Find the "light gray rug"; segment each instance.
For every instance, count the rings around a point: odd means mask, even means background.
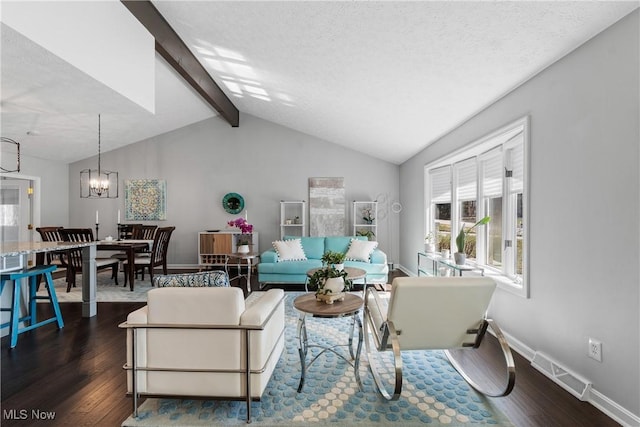
[[[147,292],[153,288],[149,280],[149,276],[145,274],[145,280],[137,279],[134,283],[134,290],[133,293],[128,285],[125,289],[122,274],[120,274],[118,287],[111,278],[111,271],[106,271],[97,273],[97,302],[145,302]],[[78,275],[76,288],[72,288],[70,292],[66,293],[67,284],[65,278],[55,279],[54,282],[57,297],[60,303],[75,302],[82,302],[82,294],[81,275]],[[37,295],[46,295],[46,291],[42,285]]]

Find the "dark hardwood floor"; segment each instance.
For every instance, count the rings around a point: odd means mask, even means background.
[[[119,426],[131,413],[131,399],[126,396],[125,374],[122,368],[125,358],[125,332],[116,326],[125,319],[128,313],[144,305],[143,303],[98,303],[98,316],[90,319],[81,318],[81,305],[77,303],[66,303],[61,305],[65,323],[64,329],[58,332],[53,324],[20,335],[17,347],[9,351],[7,336],[1,339],[1,426]],[[535,426],[589,426],[598,427],[617,426],[618,424],[589,404],[576,399],[531,367],[525,359],[514,353],[517,370],[516,386],[510,396],[493,400],[515,425],[524,427]],[[486,357],[490,359],[492,345],[487,345]],[[56,418],[37,420],[36,415],[44,418],[53,414]],[[499,369],[489,361],[487,369]],[[39,310],[46,310],[40,303]],[[257,283],[252,287],[257,290]]]

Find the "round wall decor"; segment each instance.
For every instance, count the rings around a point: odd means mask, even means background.
[[[242,196],[236,193],[228,193],[223,197],[222,204],[225,211],[231,214],[237,214],[241,212],[244,208],[244,200]]]

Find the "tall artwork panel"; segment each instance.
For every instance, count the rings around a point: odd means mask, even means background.
[[[309,236],[345,236],[346,214],[346,206],[345,197],[344,178],[340,177],[320,177],[316,178],[309,178]]]

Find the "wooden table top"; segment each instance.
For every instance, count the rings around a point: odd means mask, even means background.
[[[344,301],[336,301],[332,304],[328,304],[323,301],[317,301],[314,293],[309,293],[297,297],[293,303],[294,307],[299,311],[318,317],[339,317],[352,315],[356,313],[363,307],[364,301],[361,297],[350,293],[345,293],[345,297]]]

